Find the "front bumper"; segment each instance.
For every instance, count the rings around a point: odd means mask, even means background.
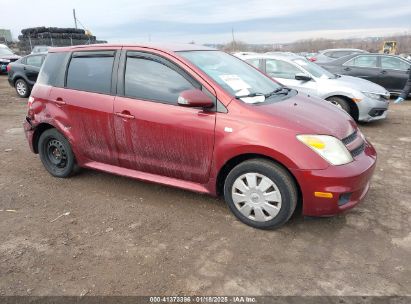
[[[360,121],[367,122],[384,119],[388,116],[387,115],[389,104],[389,100],[382,100],[372,99],[368,97],[366,97],[357,103],[359,114],[358,120]]]
[[[352,208],[360,202],[361,202],[367,193],[370,185],[370,180],[374,171],[376,163],[376,152],[372,145],[366,142],[365,150],[360,155],[356,156],[354,161],[348,164],[339,166],[330,166],[326,169],[322,170],[291,170],[299,183],[303,198],[303,215],[308,216],[331,216]],[[332,193],[333,198],[323,198],[315,196],[314,192],[325,192]]]

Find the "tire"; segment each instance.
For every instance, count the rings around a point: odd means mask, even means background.
[[[25,80],[20,78],[15,83],[15,89],[18,96],[22,98],[27,98],[30,94],[31,91],[26,81]]]
[[[283,168],[279,165],[271,161],[262,159],[246,160],[232,169],[226,178],[224,186],[224,198],[230,209],[240,221],[252,227],[262,229],[275,229],[285,224],[293,214],[297,204],[297,187],[291,175]],[[241,182],[246,186],[244,189]],[[255,183],[256,187],[251,186]]]
[[[40,137],[38,143],[38,149],[41,161],[48,172],[52,175],[56,177],[63,178],[67,177],[71,175],[75,172],[77,167],[74,154],[68,141],[60,132],[53,128],[54,129],[49,129],[43,132]]]
[[[352,116],[351,109],[349,102],[345,99],[340,97],[333,96],[326,99],[326,100],[339,107]]]

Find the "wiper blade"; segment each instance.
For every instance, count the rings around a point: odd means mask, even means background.
[[[236,99],[246,98],[249,97],[264,96],[266,95],[262,93],[250,93],[250,94],[238,96],[235,96]]]
[[[264,95],[266,99],[274,95],[286,94],[286,95],[292,90],[289,88],[285,87],[281,87],[269,93]]]
[[[264,98],[266,99],[274,95],[287,94],[291,91],[291,89],[286,87],[281,87],[271,92],[266,94],[260,93],[251,93],[246,95],[236,96],[235,98],[239,99],[244,98],[262,96],[266,97]]]

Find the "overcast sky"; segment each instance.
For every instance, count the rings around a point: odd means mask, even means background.
[[[407,32],[411,34],[411,0],[250,0],[122,0],[26,0],[18,2],[10,0],[1,0],[0,28],[10,28],[16,40],[22,28],[40,26],[74,27],[72,9],[76,8],[77,16],[83,25],[99,38],[112,42],[146,42],[150,39],[154,42],[170,42],[223,43],[231,41],[231,29],[234,29],[235,39],[251,43],[278,43],[318,37],[331,38],[364,37]]]

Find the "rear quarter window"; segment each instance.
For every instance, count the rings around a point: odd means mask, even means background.
[[[60,87],[64,87],[65,67],[70,53],[64,52],[60,52],[58,53],[49,53],[46,57],[43,64],[37,79],[37,83],[45,85]]]

